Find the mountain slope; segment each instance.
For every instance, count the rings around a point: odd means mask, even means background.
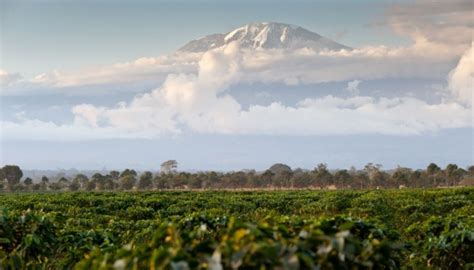
[[[290,50],[304,48],[309,48],[316,51],[327,50],[334,50],[338,51],[343,49],[350,50],[351,48],[343,45],[298,26],[280,23],[267,23],[252,23],[238,28],[226,34],[215,34],[206,36],[200,39],[191,41],[178,50],[180,51],[193,52],[201,52],[220,47],[233,42],[238,42],[241,48],[262,49],[286,49]]]

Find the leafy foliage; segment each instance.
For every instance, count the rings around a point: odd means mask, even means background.
[[[336,191],[253,191],[243,192],[217,191],[195,192],[177,191],[155,192],[91,192],[32,194],[0,194],[0,265],[0,269],[141,269],[145,268],[162,269],[355,269],[471,269],[473,260],[474,210],[474,188],[457,188],[453,189],[410,190]]]
[[[46,264],[48,262],[48,258],[52,253],[53,248],[57,242],[55,226],[49,216],[41,212],[36,213],[29,210],[18,214],[14,213],[10,213],[4,210],[0,217],[0,268],[6,268],[17,269]]]
[[[387,269],[399,269],[401,260],[401,246],[394,241],[398,240],[388,238],[384,231],[362,221],[341,217],[322,220],[308,224],[304,221],[276,220],[266,220],[256,223],[241,222],[231,218],[225,226],[219,226],[219,220],[203,217],[186,220],[180,224],[163,223],[153,236],[152,240],[141,244],[129,244],[111,254],[97,251],[77,265],[80,270],[98,266],[111,268],[120,265],[127,269],[164,268],[174,268],[177,264],[181,267],[195,269],[234,269],[238,268],[249,269],[264,267],[270,269],[280,267],[294,269],[302,268],[307,269],[323,268],[328,269],[378,268]]]

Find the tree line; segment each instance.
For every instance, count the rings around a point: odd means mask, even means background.
[[[51,179],[45,176],[40,179],[23,178],[23,173],[18,165],[6,165],[0,169],[0,189],[7,192],[14,191],[78,191],[135,190],[193,189],[253,189],[306,188],[337,189],[350,188],[354,189],[381,188],[400,188],[404,187],[419,188],[442,187],[464,185],[473,185],[474,179],[474,165],[465,169],[449,163],[444,169],[433,163],[429,164],[426,169],[418,170],[401,167],[391,171],[383,171],[380,165],[369,163],[363,169],[357,170],[355,168],[330,171],[326,164],[319,164],[312,170],[292,169],[287,165],[279,163],[272,166],[263,172],[257,172],[253,170],[221,173],[212,171],[193,173],[177,171],[177,161],[171,160],[163,163],[159,174],[148,171],[138,174],[134,169],[126,169],[120,172],[115,170],[105,173],[96,173],[89,177],[80,173],[72,177],[63,176]]]

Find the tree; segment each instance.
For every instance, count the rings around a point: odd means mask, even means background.
[[[49,186],[51,190],[55,190],[56,191],[62,189],[62,185],[58,182],[54,182],[49,185]]]
[[[427,172],[429,175],[433,175],[439,172],[442,169],[439,166],[434,163],[430,163],[427,168]]]
[[[44,191],[47,190],[49,182],[49,178],[47,176],[43,176],[41,179],[41,185],[40,189]]]
[[[311,185],[311,178],[309,174],[305,172],[301,171],[295,170],[291,182],[292,180],[292,187],[297,188],[303,188],[307,187]]]
[[[334,184],[338,187],[347,187],[351,185],[352,181],[352,177],[347,170],[338,170],[334,175]]]
[[[410,177],[409,186],[412,187],[422,187],[423,184],[422,181],[423,174],[422,171],[418,170],[415,171],[414,170]]]
[[[111,176],[112,180],[116,182],[116,180],[117,182],[120,176],[120,172],[118,171],[112,170],[114,171],[110,171],[109,175]]]
[[[182,172],[176,175],[174,174],[169,174],[169,176],[173,178],[171,182],[171,187],[174,188],[187,188],[188,186],[189,179],[191,176],[191,174],[186,172]]]
[[[120,172],[120,178],[130,175],[134,177],[138,176],[137,175],[137,172],[135,170],[125,169],[124,172],[123,170],[121,174]]]
[[[202,175],[198,174],[197,174],[190,177],[189,182],[189,187],[194,189],[198,189],[202,187],[203,179]]]
[[[83,174],[77,174],[73,180],[74,181],[78,183],[80,187],[78,188],[82,189],[85,189],[86,184],[90,181],[89,180],[87,176]]]
[[[24,181],[25,186],[29,187],[29,186],[33,184],[33,180],[31,178],[27,177]]]
[[[23,177],[23,173],[19,166],[15,165],[6,165],[0,170],[2,171],[2,175],[7,181],[8,188],[10,189],[15,185],[19,184],[22,177]]]
[[[292,171],[291,167],[285,164],[279,163],[277,163],[273,165],[267,170],[269,170],[275,175],[279,175],[286,172],[292,173]]]
[[[94,181],[88,181],[85,185],[85,189],[88,191],[92,191],[92,190],[96,189],[96,182]]]
[[[99,173],[95,173],[91,178],[91,181],[95,183],[96,187],[96,189],[100,190],[104,190],[105,188],[105,180],[106,180],[104,176],[103,175]]]
[[[61,177],[58,181],[58,183],[61,188],[62,189],[68,187],[69,184],[69,180],[65,177]]]
[[[378,164],[369,163],[364,167],[364,171],[367,173],[369,181],[369,186],[372,187],[376,187],[382,185],[383,183],[386,179],[386,175],[381,172],[382,165]]]
[[[392,185],[395,187],[406,186],[408,186],[410,178],[411,178],[411,169],[402,167],[398,167],[392,175],[391,178]]]
[[[314,177],[316,178],[316,182],[318,183],[322,186],[328,186],[333,184],[333,177],[331,173],[330,173],[326,164],[322,163],[321,163],[317,165],[317,166],[313,171]]]
[[[80,186],[81,188],[81,183],[80,185],[79,181],[75,180],[73,180],[69,185],[68,187],[70,191],[75,191],[79,190]]]
[[[427,168],[426,170],[428,175],[431,179],[432,180],[432,184],[433,186],[437,186],[438,184],[437,178],[439,173],[440,173],[441,169],[439,166],[434,163],[430,163]]]
[[[370,181],[369,178],[368,173],[365,171],[357,171],[352,175],[353,181],[353,182],[357,187],[361,189],[363,188],[367,188]]]
[[[47,176],[43,176],[41,179],[41,182],[44,183],[49,183],[49,178]]]
[[[461,169],[455,164],[448,164],[445,170],[446,184],[447,186],[451,185],[451,186],[455,185],[460,181],[462,177],[466,172],[461,168]]]
[[[147,171],[140,176],[140,178],[138,184],[138,188],[141,189],[148,189],[152,187],[153,183],[152,178],[153,180],[153,175],[151,172]]]
[[[114,188],[115,188],[119,185],[120,173],[121,172],[117,171],[114,170],[109,173],[110,178],[113,183]]]
[[[266,170],[261,176],[263,186],[268,187],[273,185],[273,181],[274,173],[272,171],[268,170]]]
[[[41,184],[37,183],[32,185],[32,190],[37,191],[41,190],[42,186]]]
[[[177,170],[178,164],[176,160],[168,160],[164,162],[161,165],[160,171],[163,173],[167,174],[171,173],[175,173]]]
[[[131,190],[134,186],[136,182],[136,178],[133,175],[129,174],[120,178],[120,187],[124,190]]]
[[[470,177],[474,177],[474,165],[470,166],[467,168],[467,175]]]
[[[104,184],[103,188],[106,190],[114,190],[118,185],[117,181],[113,180],[112,176],[109,174],[104,176]]]
[[[293,172],[291,171],[283,171],[277,176],[278,182],[279,180],[280,185],[287,188],[290,187],[291,183],[291,179],[293,176]]]
[[[275,163],[277,164],[272,165],[268,170],[272,172],[274,176],[273,180],[273,184],[280,187],[289,187],[291,181],[290,181],[293,174],[291,167],[285,164],[279,163]]]
[[[167,177],[158,175],[156,175],[154,179],[154,181],[156,188],[161,189],[165,189],[169,188],[169,184],[167,180]]]

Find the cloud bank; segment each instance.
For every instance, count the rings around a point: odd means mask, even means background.
[[[168,76],[162,87],[154,90],[150,93],[138,96],[128,104],[121,103],[115,108],[96,108],[89,105],[82,105],[74,109],[77,119],[81,119],[92,127],[97,127],[97,122],[103,122],[104,126],[129,130],[127,131],[143,130],[158,133],[179,132],[185,127],[195,132],[206,133],[243,134],[291,134],[302,135],[379,133],[384,134],[418,134],[429,131],[435,131],[445,128],[454,128],[470,126],[471,109],[454,102],[446,102],[439,104],[430,104],[414,98],[379,99],[358,96],[345,99],[328,96],[318,99],[305,99],[293,107],[275,103],[268,106],[254,105],[244,111],[239,103],[225,91],[230,85],[240,80],[243,75],[242,69],[244,62],[244,57],[235,43],[230,46],[205,53],[200,61],[198,74],[172,74]],[[453,74],[463,67],[466,60],[462,59]],[[349,86],[356,90],[360,81],[354,81]],[[91,108],[94,112],[94,117],[90,117]]]
[[[276,102],[267,106],[253,105],[245,110],[227,91],[231,85],[241,81],[245,75],[245,54],[234,43],[229,46],[204,53],[198,64],[198,72],[169,74],[161,87],[147,93],[138,95],[131,101],[127,103],[122,102],[113,107],[99,107],[89,104],[76,105],[73,109],[74,123],[69,125],[57,125],[53,123],[24,119],[20,123],[2,122],[2,135],[6,138],[17,138],[29,133],[25,130],[34,129],[38,138],[56,139],[60,137],[72,139],[113,138],[154,138],[165,135],[178,134],[184,131],[211,134],[310,135],[369,134],[412,135],[438,131],[442,129],[472,127],[472,106],[448,100],[438,104],[429,104],[421,100],[409,97],[393,98],[378,98],[359,96],[344,98],[329,96],[316,99],[303,99],[295,106],[286,106]],[[464,101],[466,93],[473,92],[468,83],[473,80],[469,60],[472,55],[471,49],[462,58],[449,77],[451,90]],[[353,89],[358,89],[359,80],[348,84]]]
[[[311,84],[352,80],[367,80],[387,78],[429,78],[436,79],[445,76],[452,68],[463,52],[453,51],[449,46],[429,43],[422,40],[407,48],[390,48],[382,46],[376,46],[366,47],[349,51],[314,51],[309,49],[289,50],[251,50],[241,49],[240,74],[239,82],[246,83],[262,82],[267,83],[283,83],[288,85]],[[92,67],[75,72],[55,71],[38,75],[31,79],[3,88],[0,94],[5,95],[38,94],[42,92],[67,94],[75,91],[80,93],[84,93],[84,88],[96,86],[97,91],[104,91],[118,85],[130,85],[126,89],[131,92],[136,92],[132,84],[151,80],[156,85],[162,84],[169,74],[179,73],[188,74],[197,74],[199,67],[199,61],[204,57],[203,53],[178,52],[171,55],[155,58],[142,58],[132,62],[100,67]]]

